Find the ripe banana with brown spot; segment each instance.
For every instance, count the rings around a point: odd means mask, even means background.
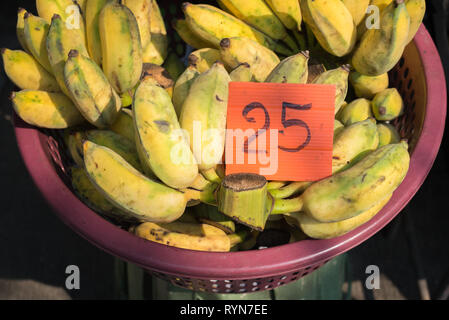
[[[140,37],[138,24],[136,19],[130,9],[114,1],[106,3],[100,14],[99,24],[102,52],[102,63],[104,72],[112,86],[119,94],[123,93],[133,88],[139,81],[142,71],[143,60],[142,59],[142,47]]]
[[[278,56],[272,51],[253,40],[246,38],[237,38],[225,38],[220,43],[220,51],[223,62],[229,67],[233,69],[244,63],[248,63],[255,80],[259,82],[265,82],[266,79],[280,62]]]
[[[274,83],[287,83],[306,84],[309,76],[308,71],[309,52],[305,51],[293,56],[287,58],[282,61],[270,74],[267,78],[265,82]]]
[[[388,88],[389,86],[389,78],[388,73],[380,74],[382,75],[372,77],[363,75],[356,71],[352,71],[349,76],[349,80],[353,87],[355,92],[356,96],[360,98],[372,99],[376,94]]]
[[[320,45],[328,52],[335,56],[340,57],[347,55],[353,50],[357,39],[357,30],[352,15],[341,0],[300,0],[301,7],[305,23],[309,26]]]
[[[48,53],[46,44],[48,32],[50,26],[46,20],[42,18],[34,16],[30,13],[26,13],[24,17],[24,34],[27,47],[36,60],[49,72],[52,73],[53,71],[48,58]]]
[[[16,29],[16,33],[18,40],[22,47],[26,52],[30,52],[29,51],[27,47],[24,32],[24,17],[27,12],[25,9],[21,8],[18,9],[17,20]]]
[[[377,94],[374,98],[372,102],[372,107],[373,113],[377,120],[382,121],[390,121],[395,119],[403,114],[404,110],[404,103],[402,98],[400,94],[396,88],[391,88],[383,91]]]
[[[151,23],[150,19],[152,8],[152,0],[122,0],[122,4],[129,8],[135,17],[137,21],[139,29],[140,36],[142,48],[146,48],[151,41]]]
[[[391,70],[397,63],[400,59],[408,42],[410,23],[410,18],[405,5],[404,0],[395,0],[387,7],[383,11],[380,18],[380,29],[370,29],[366,31],[352,57],[352,65],[360,74],[371,76],[378,76]]]

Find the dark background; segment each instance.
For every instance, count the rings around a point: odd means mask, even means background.
[[[19,154],[11,122],[11,106],[7,99],[11,86],[5,76],[2,67],[0,77],[1,104],[0,110],[0,299],[114,299],[114,258],[98,249],[77,235],[60,221],[51,211],[32,182]],[[402,213],[381,232],[348,253],[353,296],[358,299],[420,299],[427,294],[422,285],[427,283],[428,293],[433,300],[440,297],[449,280],[449,216],[448,191],[446,184],[449,180],[447,133],[440,153],[424,185]],[[0,47],[19,48],[15,31],[18,6],[35,13],[34,0],[9,1],[0,2]],[[438,45],[446,70],[448,70],[449,54],[445,1],[428,1],[428,10],[425,23]],[[81,290],[68,292],[65,288],[65,270],[68,265],[78,265],[82,271]],[[382,274],[380,290],[370,291],[363,289],[366,277],[365,267],[372,264],[378,265]]]

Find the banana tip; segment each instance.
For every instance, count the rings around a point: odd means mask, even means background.
[[[25,12],[24,17],[24,19],[28,19],[32,14],[28,12]]]
[[[192,4],[188,2],[184,2],[182,5],[182,10],[185,11],[188,7],[192,5]]]
[[[222,39],[220,43],[220,47],[224,49],[229,48],[231,43],[229,38],[226,38]]]
[[[342,66],[342,69],[348,72],[352,71],[351,70],[351,65],[350,64],[346,64]]]
[[[12,101],[16,96],[16,92],[11,92],[11,93],[9,97],[10,100]]]
[[[79,56],[79,54],[78,50],[73,49],[71,50],[70,51],[68,55],[69,58],[75,58]]]
[[[310,58],[310,54],[309,50],[304,50],[306,51],[302,51],[301,54],[307,58],[309,59]]]
[[[61,19],[61,16],[58,14],[54,14],[52,17],[52,21],[56,19]]]
[[[197,66],[196,65],[198,61],[198,57],[192,54],[190,56],[189,54],[188,61],[189,65],[193,66]]]
[[[4,55],[7,49],[8,48],[1,48],[0,51],[2,55]]]
[[[21,7],[20,8],[19,6],[18,11],[19,14],[24,11],[26,12],[26,9],[25,9]]]

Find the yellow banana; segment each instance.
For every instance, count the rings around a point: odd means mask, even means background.
[[[25,9],[19,7],[18,12],[16,28],[16,33],[18,40],[22,47],[26,52],[30,52],[29,51],[27,47],[24,32],[24,17],[27,12]]]
[[[211,48],[205,48],[194,51],[190,54],[188,58],[189,65],[193,66],[201,73],[202,73],[210,69],[211,66],[216,62],[221,60],[221,55],[219,50]]]
[[[351,14],[354,20],[356,26],[357,26],[362,22],[364,17],[365,17],[367,9],[370,4],[370,0],[341,0],[347,8]]]
[[[173,97],[172,99],[175,110],[178,117],[179,118],[181,114],[182,107],[186,98],[188,95],[191,87],[193,83],[197,77],[200,73],[194,66],[189,66],[184,72],[177,80],[173,90]]]
[[[91,58],[101,67],[102,61],[102,53],[100,33],[99,26],[99,18],[101,11],[105,5],[109,0],[87,0],[85,11],[86,29],[87,47]]]
[[[134,229],[134,233],[138,236],[147,240],[179,248],[200,251],[223,252],[229,252],[233,246],[243,241],[246,235],[238,234],[227,235],[225,232],[213,226],[205,224],[174,222],[169,224],[144,223],[138,226]]]
[[[116,121],[108,128],[112,131],[134,142],[135,140],[135,134],[134,123],[132,113],[133,112],[129,109],[122,108],[117,117]]]
[[[77,3],[81,10],[81,13],[84,15],[85,14],[88,0],[75,0],[76,4]]]
[[[334,122],[334,141],[335,141],[337,136],[342,132],[343,129],[344,131],[344,125],[339,121],[335,119]]]
[[[26,13],[24,17],[24,34],[27,47],[36,60],[49,72],[52,73],[53,71],[48,58],[48,53],[46,44],[48,32],[50,26],[45,19],[31,15],[30,13]]]
[[[266,3],[262,0],[247,0],[243,1],[233,0],[218,0],[218,3],[220,3],[230,11],[237,18],[247,23],[254,28],[266,34],[273,39],[276,40],[284,41],[292,50],[297,51],[299,50],[294,40],[287,32],[283,24]]]
[[[356,71],[352,71],[349,76],[349,80],[353,87],[355,92],[356,96],[360,98],[372,99],[376,94],[388,88],[389,84],[389,78],[388,73],[380,74],[382,75],[372,77],[363,75]]]
[[[188,25],[185,19],[178,19],[173,22],[173,27],[178,34],[182,40],[195,49],[209,48],[214,47],[214,45],[206,40],[205,40],[201,38],[190,30]]]
[[[55,78],[49,73],[29,54],[21,50],[16,50],[2,49],[1,51],[5,73],[12,82],[21,89],[40,90],[52,92],[59,92],[60,88]]]
[[[380,12],[382,12],[387,6],[391,4],[394,0],[371,0],[370,4],[378,7]]]
[[[344,102],[346,98],[348,90],[348,79],[350,70],[348,65],[344,65],[339,68],[331,70],[325,72],[320,74],[319,76],[314,79],[313,84],[331,84],[336,85],[336,95],[335,110],[335,114],[337,114]]]
[[[67,60],[69,52],[73,49],[78,51],[82,55],[88,56],[87,50],[82,39],[76,30],[67,29],[65,24],[59,15],[55,15],[52,20],[47,37],[47,49],[49,61],[53,71],[53,73],[60,86],[62,91],[70,98],[71,94],[65,84],[64,73],[64,67]]]
[[[301,0],[301,7],[305,23],[310,27],[314,35],[322,47],[328,52],[336,56],[341,57],[350,53],[353,49],[355,45],[357,37],[357,30],[352,15],[341,0]]]
[[[308,70],[309,52],[305,51],[293,56],[287,58],[282,61],[270,74],[267,78],[265,82],[276,83],[287,83],[306,84],[308,79]]]
[[[368,29],[363,36],[357,49],[356,49],[352,58],[352,65],[359,73],[370,76],[378,76],[391,70],[401,58],[409,35],[410,18],[403,0],[395,0],[387,7],[383,11],[380,18],[380,29]]]
[[[310,237],[316,239],[329,239],[341,236],[370,221],[376,214],[382,210],[384,206],[388,203],[392,196],[391,194],[366,211],[352,218],[336,222],[324,223],[315,220],[304,213],[296,213],[290,214],[287,216],[293,218],[294,222],[298,225],[305,234]]]
[[[18,92],[13,92],[11,98],[13,105],[15,111],[20,118],[28,124],[43,128],[54,129],[63,129],[75,126],[84,123],[84,118],[70,99],[62,93],[52,93],[44,91],[30,90],[25,90]]]
[[[390,144],[374,151],[352,167],[314,184],[307,189],[300,197],[286,200],[277,199],[274,204],[273,213],[281,214],[302,211],[312,218],[320,222],[335,222],[345,220],[356,216],[368,210],[380,201],[394,192],[404,179],[408,171],[410,160],[407,143],[402,142],[398,144]]]
[[[250,82],[255,81],[253,75],[251,71],[251,66],[247,63],[242,63],[230,73],[231,80],[235,82]]]
[[[377,126],[378,131],[379,135],[379,147],[381,147],[385,145],[398,143],[402,139],[401,138],[396,128],[390,124],[384,123],[379,123]]]
[[[407,42],[407,44],[411,42],[415,36],[422,22],[425,15],[426,9],[426,1],[424,0],[405,0],[406,9],[410,16],[410,28],[408,37]]]
[[[104,73],[109,80],[113,88],[120,94],[133,88],[139,81],[142,71],[143,60],[142,59],[142,48],[137,21],[132,12],[126,7],[114,1],[107,3],[101,11],[99,19],[99,26],[102,50],[102,61]]]
[[[136,139],[140,149],[141,162],[145,163],[144,167],[149,167],[154,174],[167,185],[174,188],[179,189],[187,188],[194,182],[198,175],[198,167],[188,142],[185,138],[179,124],[177,116],[170,97],[165,90],[156,84],[152,79],[142,81],[134,95],[133,110],[133,115],[135,123],[136,133]]]
[[[191,148],[199,165],[200,171],[206,171],[210,169],[214,169],[221,161],[223,156],[225,143],[225,135],[227,111],[228,93],[230,78],[222,63],[215,63],[210,70],[199,75],[193,83],[183,105],[180,120],[181,126],[189,135]]]
[[[382,121],[390,121],[395,119],[403,114],[404,104],[403,100],[396,88],[391,88],[383,91],[377,94],[372,101],[372,105],[373,113],[377,120]]]
[[[175,82],[184,71],[185,67],[182,61],[181,60],[175,53],[171,52],[164,63],[163,66],[169,74],[172,80]]]
[[[363,98],[355,100],[340,110],[338,114],[337,113],[337,118],[340,122],[346,126],[350,125],[354,123],[363,121],[369,118],[372,118],[373,116],[371,109],[371,101]]]
[[[267,3],[282,22],[285,26],[287,28],[294,31],[301,31],[302,19],[302,15],[299,0],[266,0]]]
[[[255,41],[245,38],[236,38],[225,38],[220,43],[220,51],[223,62],[229,67],[233,69],[244,63],[248,63],[255,80],[263,83],[270,74],[280,62],[280,60],[274,52]]]
[[[140,37],[142,46],[142,48],[146,48],[151,41],[151,24],[150,19],[152,7],[152,0],[122,0],[122,4],[129,8],[134,15],[137,21],[139,28]]]
[[[90,123],[99,128],[106,128],[114,123],[121,108],[121,100],[109,83],[106,77],[103,73],[101,69],[94,61],[87,57],[82,55],[77,50],[72,50],[69,54],[69,58],[65,65],[64,72],[65,83],[70,92],[73,99],[80,111],[83,115]]]
[[[159,7],[156,0],[151,0],[152,4],[150,20],[151,26],[151,42],[147,46],[143,48],[143,62],[147,63],[151,63],[159,65],[162,65],[167,57],[168,53],[168,41],[166,27]]]
[[[288,48],[280,43],[276,43],[273,39],[259,31],[249,26],[240,20],[215,7],[208,5],[194,5],[190,3],[183,3],[183,10],[188,24],[191,31],[200,37],[212,43],[216,49],[220,47],[220,42],[223,38],[236,37],[244,37],[256,41],[272,50],[285,55],[291,55],[292,51]]]

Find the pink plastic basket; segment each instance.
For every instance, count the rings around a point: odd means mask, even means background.
[[[78,199],[71,190],[65,169],[64,150],[59,148],[57,134],[30,127],[15,116],[15,130],[18,144],[25,163],[35,183],[57,214],[67,225],[96,246],[120,258],[138,265],[159,277],[167,280],[176,285],[196,290],[220,293],[240,293],[271,289],[288,283],[304,276],[318,268],[334,257],[353,248],[372,236],[386,225],[399,213],[415,194],[426,178],[438,153],[444,130],[446,115],[446,84],[443,70],[438,53],[432,40],[426,29],[422,25],[413,43],[408,46],[400,62],[391,73],[391,82],[403,95],[406,105],[406,114],[395,123],[403,138],[409,139],[412,155],[409,173],[386,207],[368,223],[341,237],[329,240],[309,240],[268,249],[255,251],[228,253],[210,253],[185,250],[150,242],[137,237],[106,220],[91,210]]]

